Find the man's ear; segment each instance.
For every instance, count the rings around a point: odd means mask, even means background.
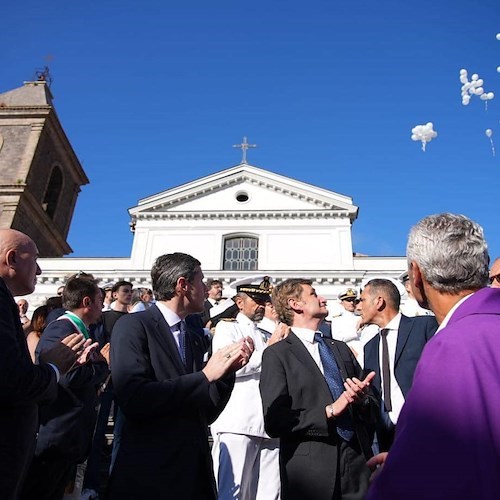
[[[417,263],[413,261],[410,264],[409,274],[410,273],[412,273],[412,281],[414,286],[418,289],[422,289],[423,287],[423,276],[421,271]],[[411,285],[411,280],[410,283]]]
[[[294,311],[301,311],[301,309],[299,305],[299,300],[293,297],[289,297],[287,301],[288,306]]]
[[[180,293],[181,292],[186,292],[187,288],[188,281],[187,280],[185,277],[182,276],[178,278],[176,286],[176,291]]]
[[[82,301],[82,303],[83,307],[88,308],[92,303],[91,297],[85,296]]]
[[[5,261],[8,267],[13,268],[16,266],[17,257],[16,255],[16,251],[15,249],[11,249],[6,252],[5,257]]]

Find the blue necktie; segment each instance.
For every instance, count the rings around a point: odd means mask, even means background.
[[[186,326],[183,320],[179,324],[179,352],[184,366],[186,366]]]
[[[343,384],[343,380],[333,353],[320,332],[315,333],[315,339],[318,344],[320,356],[324,372],[324,376],[334,401],[341,396],[345,389]],[[342,414],[335,418],[335,422],[337,426],[337,432],[341,438],[349,442],[354,435],[351,419],[347,408]]]

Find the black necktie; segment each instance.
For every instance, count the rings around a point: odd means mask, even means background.
[[[320,332],[316,332],[315,335],[315,339],[318,344],[321,361],[323,366],[324,376],[334,401],[341,397],[344,390],[343,380],[333,353]],[[337,426],[337,432],[344,440],[349,441],[353,438],[354,433],[350,417],[347,408],[342,414],[335,418],[335,422]]]
[[[387,412],[392,412],[391,393],[390,366],[389,363],[389,352],[388,348],[387,335],[389,331],[388,329],[382,329],[380,332],[382,343],[382,368],[383,390],[383,395],[385,407]]]
[[[183,363],[186,367],[186,326],[183,320],[179,324],[179,352]]]

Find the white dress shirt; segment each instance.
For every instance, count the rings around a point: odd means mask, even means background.
[[[162,314],[166,321],[169,326],[180,353],[180,341],[179,339],[181,318],[177,314],[162,303],[157,301],[156,305]]]
[[[316,331],[310,329],[293,327],[292,330],[294,334],[298,337],[306,348],[313,359],[317,365],[323,375],[324,375],[324,371],[320,355],[318,343],[315,340],[315,335]]]
[[[398,334],[399,327],[401,319],[401,314],[399,313],[383,328],[388,330],[387,337],[389,356],[390,382],[391,386],[391,395],[392,411],[388,413],[392,423],[396,424],[405,400],[400,387],[395,377],[394,367]],[[379,347],[379,360],[382,396],[382,400],[384,400],[383,386],[382,361],[382,338],[380,338]]]

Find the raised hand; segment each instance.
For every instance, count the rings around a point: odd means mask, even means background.
[[[49,363],[55,365],[59,371],[61,375],[65,374],[72,368],[85,345],[85,340],[82,334],[72,333],[74,334],[69,335],[56,344],[50,349],[41,352],[39,356],[39,363]]]

